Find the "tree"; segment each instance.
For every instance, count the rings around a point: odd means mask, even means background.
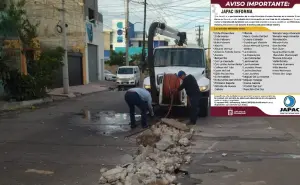
[[[131,61],[129,62],[133,62],[136,64],[134,65],[139,65],[141,61],[142,57],[142,55],[140,52],[139,54],[135,54],[131,56]]]
[[[32,24],[29,20],[25,8],[26,0],[21,0],[17,2],[11,1],[8,7],[9,8],[4,9],[4,10],[0,16],[0,29],[3,33],[4,39],[8,36],[12,34],[15,34],[20,40],[25,53],[27,60],[33,60],[32,56],[32,52],[27,50],[31,47],[32,41],[33,39],[37,37],[37,30],[39,23]]]
[[[110,58],[109,66],[110,64],[110,66],[115,65],[122,66],[126,64],[125,53],[121,52],[119,52],[111,51]]]

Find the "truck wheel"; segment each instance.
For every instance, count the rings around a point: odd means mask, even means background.
[[[208,98],[203,98],[200,100],[199,107],[199,117],[207,117],[208,115],[209,106],[208,103],[208,101],[209,103]]]

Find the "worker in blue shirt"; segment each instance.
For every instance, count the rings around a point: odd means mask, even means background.
[[[132,129],[137,127],[136,123],[135,122],[135,106],[137,106],[141,111],[141,119],[142,127],[144,128],[148,128],[147,119],[147,112],[149,111],[150,114],[153,118],[154,114],[152,104],[152,100],[151,95],[146,89],[142,88],[130,88],[125,94],[125,100],[129,107],[130,111],[130,121],[131,127]]]

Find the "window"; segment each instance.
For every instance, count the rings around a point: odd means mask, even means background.
[[[93,10],[89,8],[88,9],[88,13],[89,21],[94,23],[95,21],[95,15],[94,10]]]
[[[119,74],[133,74],[133,68],[119,68],[118,73]]]
[[[142,46],[142,42],[140,41],[138,41],[138,47],[141,47]]]
[[[155,50],[154,57],[155,65],[156,67],[175,66],[199,67],[205,67],[204,55],[204,51],[199,49],[187,48],[167,48],[165,49],[159,49]]]
[[[3,11],[7,6],[6,1],[1,1],[0,4],[0,11]]]

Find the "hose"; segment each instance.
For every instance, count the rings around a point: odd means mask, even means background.
[[[169,115],[172,109],[174,103],[180,103],[180,94],[178,91],[174,91],[174,89],[177,90],[180,86],[180,80],[177,76],[176,74],[164,74],[163,83],[163,93],[162,91],[163,98],[163,103],[168,104],[169,102],[169,108],[167,113],[165,116],[166,119]]]

